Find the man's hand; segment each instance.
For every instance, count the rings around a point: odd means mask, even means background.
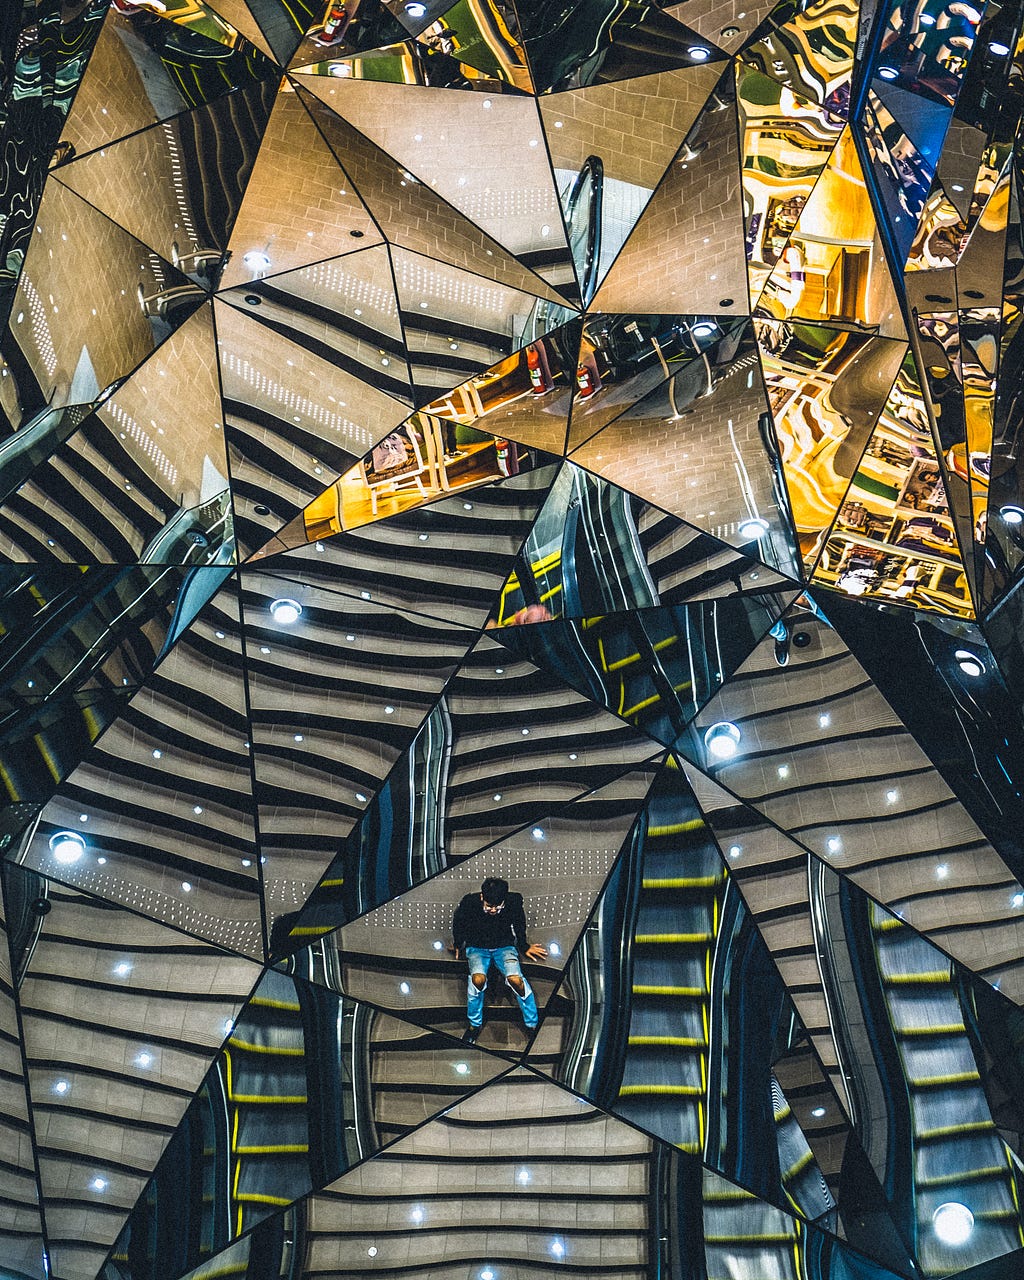
[[[457,959],[461,959],[461,951],[459,948],[449,944],[446,951]]]
[[[525,957],[530,960],[543,961],[547,960],[548,952],[546,948],[538,944],[532,944],[525,952]]]

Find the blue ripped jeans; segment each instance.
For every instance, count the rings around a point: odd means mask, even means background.
[[[517,949],[512,946],[491,949],[466,946],[465,954],[469,969],[467,996],[467,1017],[470,1024],[476,1028],[483,1024],[486,984],[479,988],[472,982],[473,974],[486,974],[492,964],[504,974],[507,980],[510,976],[521,976],[525,993],[521,995],[511,987],[521,1011],[525,1027],[529,1030],[536,1028],[538,1021],[538,1013],[534,994],[521,969]]]

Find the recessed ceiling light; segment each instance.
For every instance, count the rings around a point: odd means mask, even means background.
[[[270,606],[270,611],[273,618],[278,624],[285,626],[293,625],[298,619],[302,612],[302,606],[295,600],[288,598],[281,598],[273,601]]]
[[[61,831],[53,834],[49,839],[49,847],[55,861],[63,865],[71,865],[78,862],[86,852],[86,843],[82,836],[76,832],[68,831]]]
[[[943,1243],[954,1247],[964,1244],[971,1235],[974,1225],[974,1215],[968,1207],[958,1202],[947,1202],[937,1207],[932,1216],[933,1226],[936,1234]]]
[[[718,722],[709,727],[704,734],[704,741],[707,752],[713,759],[723,761],[733,758],[738,751],[741,738],[741,733],[738,727],[730,722]]]

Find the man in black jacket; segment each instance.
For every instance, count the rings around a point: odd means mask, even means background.
[[[459,957],[465,956],[469,969],[469,981],[467,991],[467,1014],[469,1025],[463,1039],[474,1044],[483,1025],[485,991],[489,967],[493,964],[503,973],[516,998],[527,1030],[532,1031],[538,1024],[538,1014],[534,994],[520,968],[520,953],[532,960],[546,960],[547,952],[543,946],[528,944],[525,915],[522,895],[509,892],[508,881],[493,877],[485,880],[479,893],[464,896],[454,914],[453,923],[454,954]]]

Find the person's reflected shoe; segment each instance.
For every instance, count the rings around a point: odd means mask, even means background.
[[[780,667],[784,667],[789,663],[790,657],[790,639],[788,629],[782,624],[780,628],[781,634],[773,632],[775,639],[774,649],[775,659],[777,663]]]
[[[476,1026],[469,1024],[463,1034],[462,1041],[468,1044],[475,1044],[482,1030],[482,1026]]]

